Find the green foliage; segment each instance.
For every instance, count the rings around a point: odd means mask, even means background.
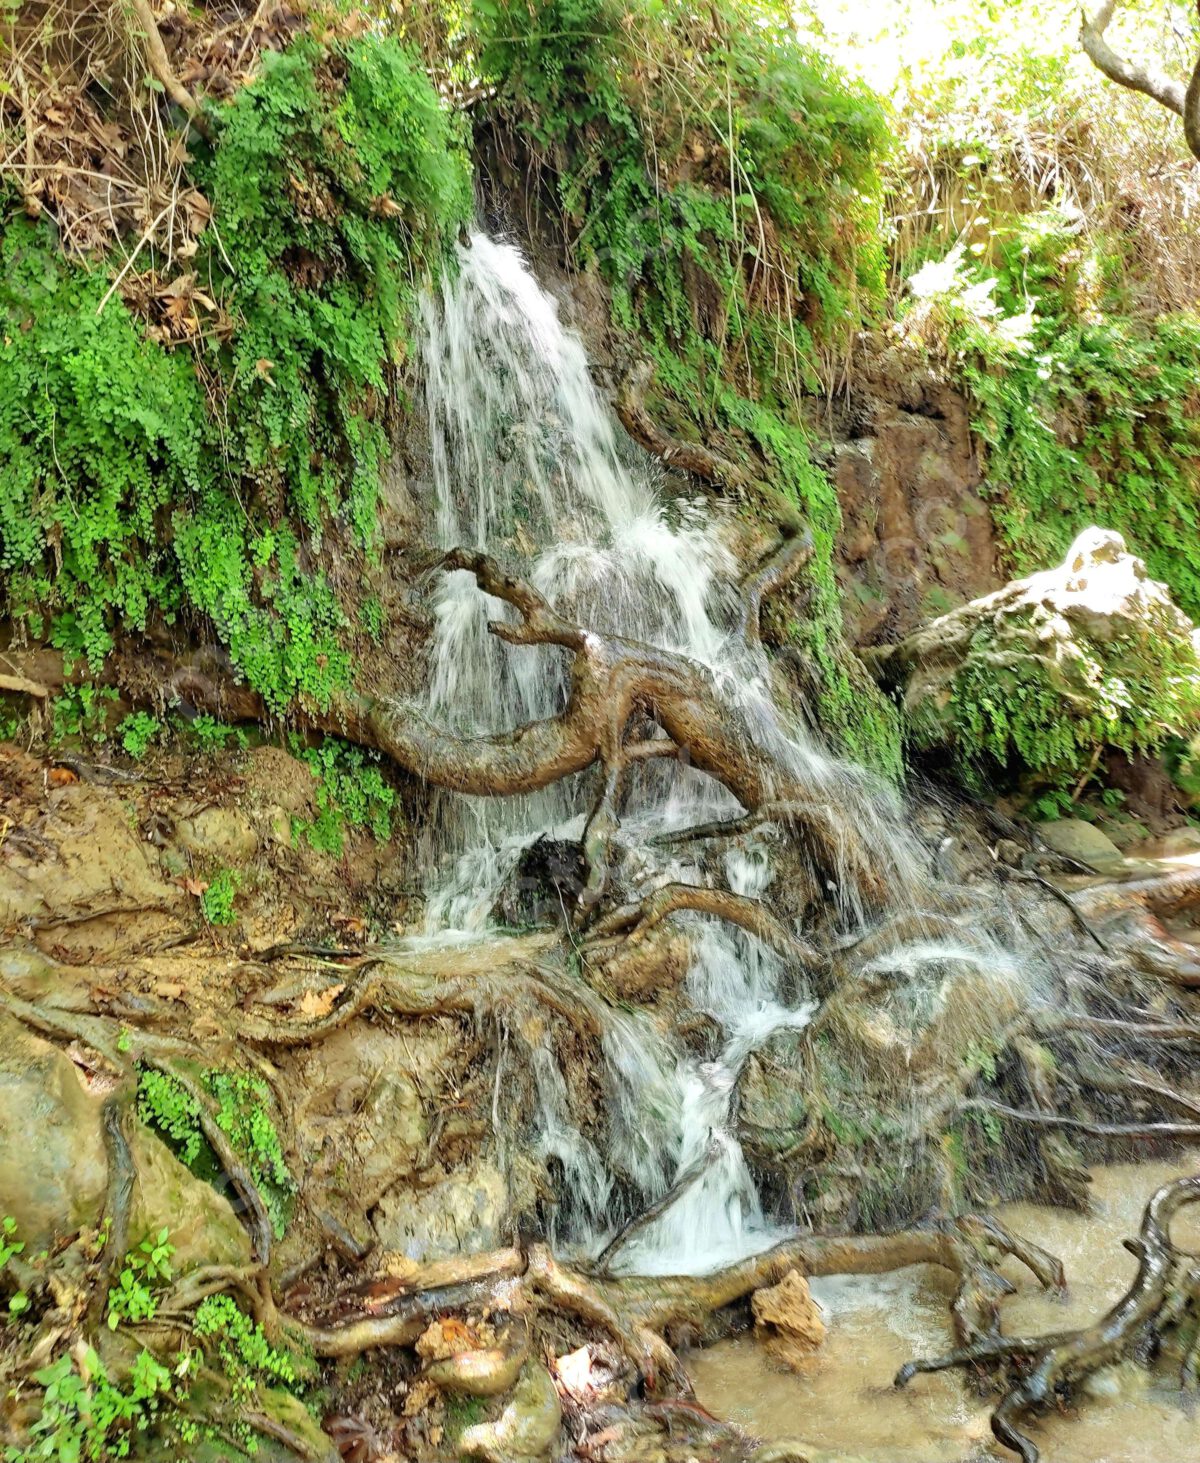
[[[136,1249],[127,1254],[115,1284],[109,1288],[107,1300],[107,1325],[114,1331],[123,1321],[135,1323],[152,1319],[157,1312],[158,1302],[154,1289],[170,1279],[172,1271],[171,1259],[175,1248],[169,1241],[169,1231],[163,1227],[156,1236],[145,1237]]]
[[[988,450],[986,490],[992,500],[992,517],[1017,573],[1055,563],[1081,528],[1095,522],[1122,532],[1189,615],[1200,618],[1200,428],[1197,368],[1200,357],[1200,315],[1168,314],[1147,320],[1132,318],[1119,291],[1107,284],[1104,252],[1081,247],[1071,220],[1052,211],[1023,218],[997,235],[995,264],[987,267],[952,254],[939,298],[941,325],[952,366],[974,402],[973,426]]]
[[[198,1339],[211,1344],[231,1385],[234,1399],[242,1403],[254,1397],[260,1381],[278,1382],[291,1387],[297,1380],[297,1359],[288,1351],[274,1348],[269,1344],[260,1325],[249,1318],[228,1295],[213,1295],[201,1302],[193,1317],[193,1330]]]
[[[200,1125],[200,1108],[198,1102],[179,1082],[169,1075],[150,1068],[139,1070],[137,1094],[138,1115],[142,1122],[159,1130],[185,1165],[193,1169],[206,1145]]]
[[[9,1446],[5,1455],[9,1463],[35,1463],[35,1459],[56,1463],[103,1463],[129,1457],[138,1437],[147,1432],[164,1412],[171,1410],[181,1394],[174,1373],[144,1349],[136,1356],[124,1386],[112,1381],[95,1350],[87,1346],[78,1365],[69,1352],[34,1374],[34,1379],[43,1389],[41,1412],[30,1428],[32,1440],[26,1447]]]
[[[1139,642],[1128,636],[1097,642],[1077,631],[1073,641],[1077,654],[1068,687],[1058,667],[1039,657],[1010,657],[999,667],[988,653],[991,638],[985,629],[977,635],[969,655],[954,679],[951,707],[954,749],[967,780],[979,784],[982,770],[997,768],[1031,773],[1061,794],[1045,796],[1040,809],[1047,816],[1063,811],[1067,789],[1096,764],[1099,749],[1117,749],[1129,755],[1155,754],[1200,717],[1200,677],[1192,642],[1166,627],[1151,627]],[[1063,693],[1068,690],[1074,694],[1069,707]]]
[[[820,382],[823,351],[837,356],[881,299],[883,275],[877,162],[888,140],[882,112],[870,94],[796,39],[790,13],[770,3],[665,4],[662,0],[472,0],[469,15],[481,71],[497,85],[488,107],[489,126],[523,143],[536,175],[562,208],[576,262],[597,269],[610,288],[615,323],[655,365],[657,396],[650,407],[680,437],[702,435],[734,455],[752,452],[764,460],[772,494],[801,512],[814,532],[813,601],[794,633],[819,670],[819,712],[827,728],[856,756],[894,774],[900,766],[897,718],[865,680],[855,681],[841,651],[841,616],[831,560],[840,512],[830,483],[811,465],[801,396]]]
[[[145,712],[139,711],[130,714],[119,723],[117,730],[123,747],[127,754],[135,760],[139,760],[144,757],[151,744],[162,734],[163,726],[159,719]]]
[[[214,627],[237,667],[277,713],[299,698],[322,707],[349,677],[345,614],[312,556],[331,530],[362,552],[371,541],[384,437],[379,412],[389,387],[387,364],[400,358],[415,282],[437,266],[471,203],[467,163],[452,124],[415,59],[394,40],[371,36],[319,45],[303,37],[283,54],[268,52],[256,80],[209,113],[214,143],[198,143],[191,178],[206,194],[214,215],[191,270],[204,280],[212,318],[187,351],[151,341],[99,271],[91,272],[60,257],[48,227],[0,213],[0,587],[13,618],[96,669],[118,633],[202,614]],[[56,733],[75,736],[90,708],[72,704],[56,716]]]
[[[6,1215],[0,1223],[0,1270],[4,1267],[16,1256],[24,1252],[25,1243],[17,1238],[18,1230],[17,1221],[10,1215]]]
[[[99,688],[87,682],[76,687],[67,688],[51,701],[51,735],[54,742],[76,741],[102,743],[108,739],[108,722],[112,704],[117,698],[117,692],[111,688]]]
[[[205,752],[217,752],[225,750],[230,744],[243,749],[248,745],[247,735],[242,729],[224,724],[208,714],[199,714],[186,723],[185,729],[188,736]]]
[[[244,1159],[261,1193],[277,1238],[283,1235],[295,1188],[283,1154],[281,1142],[270,1112],[270,1090],[263,1078],[219,1069],[210,1069],[204,1073],[203,1083],[216,1102],[216,1121],[234,1148]]]
[[[304,835],[314,849],[340,857],[344,850],[344,830],[346,826],[368,829],[377,841],[384,842],[391,837],[395,792],[383,779],[376,756],[338,738],[326,737],[316,747],[302,747],[298,740],[293,740],[293,752],[308,765],[318,783],[316,795],[319,816],[312,822],[297,820],[295,831]]]
[[[212,1067],[201,1075],[201,1084],[215,1101],[216,1121],[249,1170],[259,1188],[277,1237],[282,1237],[295,1187],[283,1154],[282,1145],[270,1111],[270,1090],[262,1078]],[[146,1068],[138,1073],[138,1112],[140,1119],[160,1132],[183,1163],[202,1178],[213,1182],[221,1172],[219,1164],[202,1132],[200,1103],[172,1076]]]
[[[210,926],[229,927],[236,923],[235,901],[242,877],[234,870],[223,868],[214,874],[200,895],[202,913]]]

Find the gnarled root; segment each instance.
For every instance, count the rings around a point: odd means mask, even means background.
[[[938,1359],[909,1362],[896,1377],[896,1386],[905,1386],[915,1374],[971,1365],[990,1367],[1010,1362],[1023,1369],[1020,1380],[1009,1388],[992,1415],[992,1430],[998,1441],[1020,1455],[1023,1463],[1038,1463],[1039,1449],[1017,1426],[1023,1414],[1074,1388],[1089,1375],[1133,1353],[1156,1351],[1166,1330],[1178,1324],[1182,1312],[1196,1310],[1197,1296],[1193,1257],[1184,1255],[1173,1246],[1168,1229],[1173,1216],[1183,1207],[1200,1201],[1199,1176],[1179,1179],[1160,1188],[1147,1204],[1138,1240],[1130,1245],[1139,1258],[1138,1274],[1127,1293],[1099,1320],[1087,1328],[1032,1338],[1004,1338],[990,1334]]]

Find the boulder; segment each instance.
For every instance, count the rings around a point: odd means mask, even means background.
[[[770,1353],[779,1361],[793,1369],[800,1369],[823,1343],[826,1335],[826,1328],[820,1308],[812,1297],[808,1282],[797,1270],[790,1270],[776,1286],[759,1290],[753,1294],[751,1303],[757,1332]]]
[[[104,1210],[108,1170],[102,1123],[103,1092],[90,1090],[81,1071],[61,1049],[33,1035],[16,1019],[0,1014],[0,1215],[11,1215],[30,1252],[52,1247],[56,1240],[99,1224]],[[151,1132],[136,1123],[129,1138],[138,1176],[130,1222],[131,1244],[166,1226],[175,1249],[174,1266],[179,1274],[203,1264],[244,1265],[251,1261],[249,1241],[226,1198],[190,1173]]]
[[[1083,865],[1099,874],[1116,874],[1124,868],[1125,860],[1121,850],[1099,829],[1092,824],[1080,819],[1065,818],[1038,824],[1037,833],[1042,842],[1052,851]]]
[[[510,1401],[497,1420],[468,1427],[459,1438],[459,1450],[464,1456],[484,1458],[489,1463],[530,1463],[547,1455],[558,1436],[562,1418],[561,1403],[553,1380],[544,1366],[530,1361],[522,1371]]]
[[[951,748],[965,763],[985,754],[1000,763],[1060,777],[1076,773],[1097,746],[1151,748],[1196,724],[1200,716],[1200,633],[1172,601],[1166,586],[1149,578],[1144,562],[1129,553],[1120,534],[1094,526],[1079,534],[1060,565],[1017,581],[929,622],[896,645],[871,650],[867,658],[880,679],[901,697],[910,734],[919,746]]]

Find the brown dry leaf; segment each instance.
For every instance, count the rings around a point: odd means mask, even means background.
[[[415,1345],[416,1352],[423,1360],[440,1360],[465,1351],[479,1349],[480,1337],[472,1327],[458,1318],[450,1316],[431,1323],[418,1339]]]
[[[259,377],[271,385],[275,385],[271,374],[275,364],[273,361],[263,358],[259,358],[255,364],[255,370]]]
[[[186,892],[196,897],[200,896],[208,889],[209,885],[207,881],[190,876],[182,876],[176,881]]]
[[[307,989],[298,1003],[298,1010],[301,1015],[309,1019],[321,1019],[330,1013],[337,998],[345,989],[345,984],[335,984],[319,990]]]
[[[366,924],[364,920],[356,916],[337,914],[333,914],[330,923],[349,937],[357,937],[363,935],[366,930]]]

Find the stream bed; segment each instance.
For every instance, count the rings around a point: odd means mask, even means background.
[[[781,1370],[751,1337],[740,1337],[692,1354],[687,1363],[701,1404],[766,1441],[797,1438],[845,1463],[956,1463],[1013,1456],[992,1441],[988,1420],[994,1399],[980,1398],[959,1372],[917,1377],[904,1392],[892,1389],[891,1378],[912,1357],[942,1353],[953,1345],[948,1309],[953,1281],[940,1269],[924,1265],[890,1275],[814,1280],[811,1290],[824,1309],[829,1335],[804,1374]],[[1173,1162],[1109,1165],[1092,1169],[1096,1213],[1086,1215],[1025,1204],[1003,1204],[995,1213],[1005,1225],[1062,1257],[1070,1290],[1064,1302],[1046,1294],[1011,1260],[1001,1268],[1019,1288],[1002,1309],[1005,1333],[1033,1334],[1085,1323],[1101,1314],[1124,1292],[1136,1272],[1136,1261],[1121,1243],[1137,1233],[1146,1200],[1158,1185],[1197,1169],[1183,1157]],[[1200,1417],[1178,1390],[1177,1377],[1164,1373],[1160,1380],[1128,1366],[1100,1375],[1079,1408],[1038,1418],[1029,1428],[1047,1463],[1200,1463]],[[1200,1252],[1200,1218],[1184,1214],[1173,1231],[1180,1243]]]

